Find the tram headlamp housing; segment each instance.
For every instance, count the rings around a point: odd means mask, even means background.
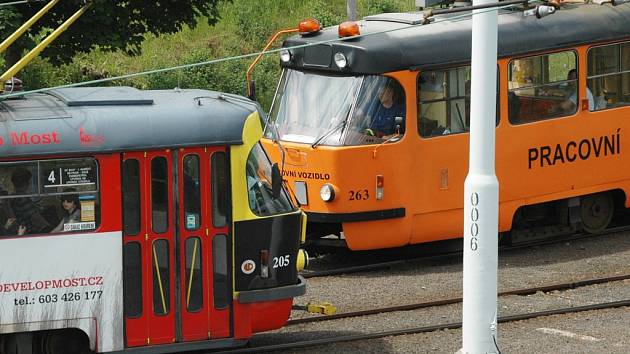
[[[524,11],[523,16],[534,16],[539,19],[555,13],[555,7],[547,5],[539,5],[534,8]]]
[[[329,184],[325,184],[321,187],[320,191],[320,195],[321,199],[325,202],[331,202],[334,200],[335,196],[335,189],[333,185]]]
[[[336,52],[334,56],[334,60],[337,67],[341,69],[345,69],[348,65],[348,61],[346,57],[343,53],[339,52]]]
[[[280,59],[283,63],[287,63],[291,61],[292,59],[292,53],[288,50],[284,49],[280,51]]]

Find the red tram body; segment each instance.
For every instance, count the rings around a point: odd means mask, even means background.
[[[0,353],[68,354],[75,350],[153,352],[170,352],[244,345],[253,333],[283,327],[290,313],[293,297],[304,294],[306,282],[297,274],[305,228],[304,217],[282,189],[273,190],[273,167],[258,141],[263,132],[257,104],[241,97],[202,90],[144,91],[123,87],[62,89],[0,102],[0,117],[3,129],[0,133],[0,220],[2,224],[0,242]]]

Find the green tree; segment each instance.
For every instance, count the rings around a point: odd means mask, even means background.
[[[138,55],[141,51],[141,44],[148,33],[156,35],[174,33],[182,30],[183,26],[195,27],[201,18],[206,19],[209,25],[213,25],[219,20],[218,4],[227,0],[92,0],[91,8],[39,55],[49,59],[55,65],[70,62],[76,53],[86,53],[97,47],[104,51],[122,50],[129,55]],[[10,67],[22,54],[23,50],[59,26],[83,5],[84,0],[65,0],[58,3],[45,15],[17,42],[10,47],[5,54],[5,66]],[[17,5],[0,11],[0,34],[5,38],[24,21],[41,9],[42,3],[37,3]]]

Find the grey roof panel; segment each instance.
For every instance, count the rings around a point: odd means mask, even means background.
[[[96,87],[83,87],[79,88],[54,89],[48,93],[58,98],[68,106],[108,105],[148,105],[153,104],[153,100],[146,97],[142,91],[131,87],[111,87],[106,90]]]
[[[11,114],[1,116],[9,118],[0,123],[0,156],[4,157],[93,152],[107,152],[196,146],[241,144],[244,121],[254,112],[260,111],[257,104],[243,97],[202,90],[165,90],[161,91],[137,91],[138,95],[154,103],[150,105],[138,104],[70,106],[60,105],[59,95],[43,94],[27,95],[25,99],[0,101],[0,110],[10,110]],[[34,110],[46,111],[47,106],[62,107],[68,114],[57,119],[24,120],[20,118]],[[122,92],[114,87],[91,88],[90,96],[110,102]],[[66,97],[78,97],[89,91],[75,88],[63,90]]]
[[[361,74],[373,74],[417,68],[428,68],[469,62],[471,50],[471,30],[472,22],[469,16],[462,20],[461,14],[434,16],[435,22],[427,25],[408,25],[413,19],[414,14],[384,14],[359,22],[361,33],[366,36],[338,41],[331,43],[333,55],[338,52],[344,53],[349,60],[350,69],[339,70],[333,63],[329,67],[317,69],[344,75]],[[499,57],[517,56],[535,52],[552,50],[590,43],[595,43],[626,39],[630,39],[630,5],[626,4],[620,6],[585,4],[583,5],[566,5],[554,14],[540,19],[533,17],[523,17],[522,11],[502,11],[499,17],[498,52]],[[330,27],[315,35],[307,37],[294,36],[284,41],[284,47],[304,45],[337,38],[337,27]],[[297,48],[292,50],[295,58],[290,64],[282,63],[284,67],[303,68],[307,60],[304,48]],[[377,34],[366,35],[385,31]]]

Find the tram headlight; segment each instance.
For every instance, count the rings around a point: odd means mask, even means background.
[[[334,200],[335,196],[335,190],[333,185],[329,184],[325,184],[321,187],[320,192],[320,196],[322,200],[326,202],[330,202]]]
[[[287,63],[291,61],[292,57],[292,55],[290,51],[285,49],[280,51],[280,60],[285,63]]]
[[[539,19],[555,13],[555,7],[547,5],[539,5],[531,9],[524,11],[523,16],[535,16]]]
[[[334,59],[335,63],[340,69],[344,69],[347,67],[348,63],[346,56],[342,53],[341,52],[337,52],[336,54],[335,52]]]

